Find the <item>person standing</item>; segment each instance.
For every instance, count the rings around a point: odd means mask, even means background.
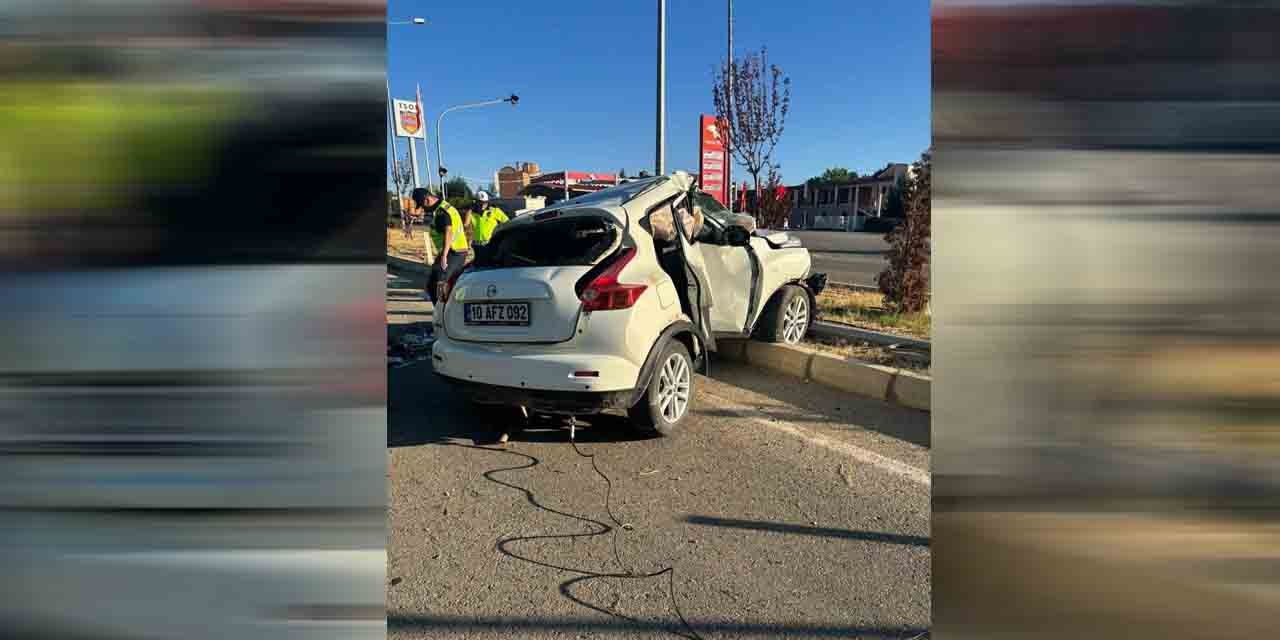
[[[494,232],[498,226],[509,221],[508,216],[499,207],[489,205],[490,196],[486,191],[479,191],[473,204],[473,216],[474,220],[473,233],[471,240],[473,246],[483,246],[488,244]]]
[[[447,202],[423,189],[420,194],[415,190],[415,204],[426,214],[431,214],[432,219],[429,224],[430,232],[428,236],[438,250],[438,254],[432,266],[424,295],[435,304],[441,302],[438,298],[440,292],[439,287],[464,268],[469,250],[469,244],[463,225],[463,220],[457,209]]]

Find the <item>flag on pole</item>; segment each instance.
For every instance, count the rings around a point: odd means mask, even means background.
[[[420,84],[416,86],[416,105],[419,118],[422,123],[422,127],[425,131],[425,115],[423,107]]]

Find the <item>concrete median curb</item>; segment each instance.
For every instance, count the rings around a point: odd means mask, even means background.
[[[812,381],[838,390],[883,400],[914,409],[931,411],[931,378],[901,369],[856,361],[806,348],[744,340],[722,340],[717,343],[719,355],[730,360],[749,363],[794,378]]]

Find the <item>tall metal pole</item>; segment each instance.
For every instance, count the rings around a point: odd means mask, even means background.
[[[437,159],[440,187],[440,198],[447,201],[447,190],[445,178],[445,161],[442,153],[441,138],[441,130],[443,117],[450,110],[448,108],[438,116],[436,132]]]
[[[416,188],[422,187],[421,182],[418,159],[417,156],[415,139],[411,137],[408,139],[410,152],[410,161],[412,165],[413,186]]]
[[[423,139],[423,151],[426,174],[426,186],[430,189],[434,184],[432,174],[429,145],[429,141],[427,137],[428,133],[426,129],[426,119],[425,109],[420,107],[420,111],[419,115],[423,132],[422,141]],[[417,85],[417,94],[420,98],[421,94],[420,85]]]
[[[727,0],[728,6],[727,31],[727,64],[726,68],[727,86],[727,111],[732,112],[734,105],[734,77],[733,70],[734,66],[733,41],[733,0]],[[733,183],[732,174],[732,166],[733,162],[731,132],[725,132],[731,134],[725,136],[723,143],[725,151],[724,170],[725,197],[728,202],[732,200]]]
[[[394,103],[392,99],[388,79],[387,84],[388,110],[388,131],[391,143],[391,152],[393,164],[393,176],[396,189],[395,199],[403,221],[405,213],[403,208],[402,195],[402,190],[399,173],[397,152],[395,142],[395,126],[393,112]]]
[[[656,156],[655,161],[656,175],[661,176],[665,174],[665,124],[666,120],[665,85],[665,76],[666,54],[665,40],[666,0],[658,0],[658,54],[657,77],[657,120],[656,143]]]

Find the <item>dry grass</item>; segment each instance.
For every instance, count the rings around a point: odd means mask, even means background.
[[[396,227],[387,229],[387,254],[394,256],[420,262],[425,262],[425,247],[426,235],[425,228],[420,226],[414,228],[412,240],[405,238],[402,228]]]
[[[850,341],[838,338],[820,339],[810,337],[804,345],[823,352],[868,363],[901,368],[928,375],[930,369],[929,365],[899,357],[886,347],[858,341]]]
[[[931,330],[931,317],[924,313],[897,313],[884,308],[882,294],[878,293],[828,288],[817,297],[818,317],[823,320],[842,323],[884,332],[929,340]]]

